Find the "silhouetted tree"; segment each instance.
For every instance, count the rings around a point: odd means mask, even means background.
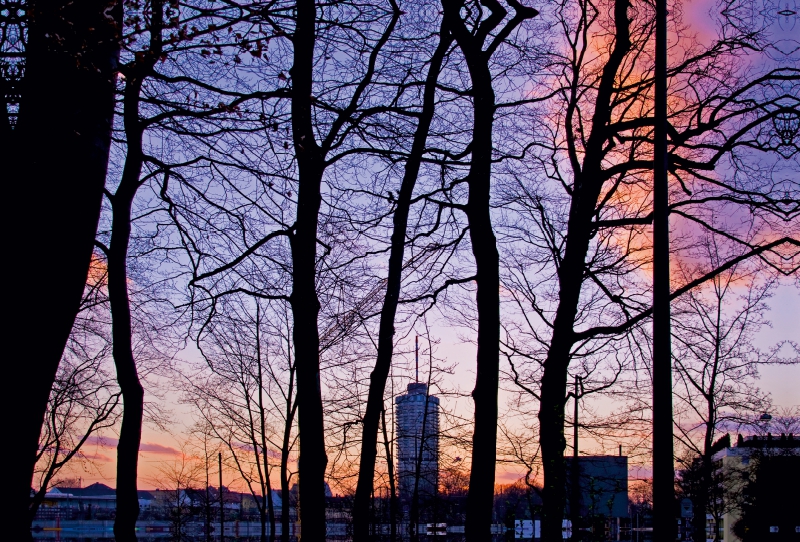
[[[447,0],[442,3],[444,14],[444,25],[453,36],[464,57],[470,75],[473,112],[469,170],[465,180],[469,191],[467,203],[461,207],[468,219],[470,240],[476,271],[475,275],[477,314],[477,360],[476,383],[472,395],[475,405],[475,422],[473,435],[472,460],[465,532],[468,541],[484,540],[490,537],[495,474],[498,412],[500,323],[500,304],[499,257],[491,217],[490,197],[492,190],[493,126],[496,104],[490,65],[493,56],[512,32],[522,23],[538,14],[536,10],[512,0],[507,3],[514,11],[514,16],[507,20],[508,10],[497,0],[483,0],[479,6],[470,6],[480,11],[481,7],[489,10],[489,17],[474,16],[461,0]]]
[[[560,535],[565,503],[564,428],[570,366],[574,360],[596,355],[614,338],[634,329],[651,316],[649,285],[638,273],[651,265],[648,227],[652,220],[652,53],[653,11],[651,3],[639,3],[633,11],[628,0],[617,0],[601,5],[580,2],[562,2],[551,12],[563,32],[564,53],[555,53],[539,92],[555,91],[530,117],[534,132],[528,172],[515,172],[508,193],[508,207],[518,206],[520,213],[509,222],[509,236],[524,243],[509,244],[511,275],[506,283],[518,295],[520,330],[508,349],[540,370],[539,418],[544,474],[543,538],[556,540]],[[764,26],[739,27],[723,15],[721,36],[707,47],[686,38],[677,18],[671,24],[679,39],[670,54],[670,94],[676,102],[669,114],[670,207],[674,228],[686,233],[672,252],[684,251],[691,233],[703,231],[740,247],[731,260],[699,266],[691,278],[673,288],[672,300],[748,257],[760,257],[780,272],[789,273],[796,269],[791,256],[782,260],[782,250],[792,254],[799,240],[783,233],[784,217],[794,219],[796,211],[784,209],[778,202],[784,189],[796,194],[797,185],[780,181],[765,184],[755,179],[779,174],[797,161],[794,153],[786,163],[774,161],[782,144],[776,137],[773,122],[784,108],[797,109],[796,87],[800,73],[793,66],[767,65],[757,74],[746,72],[734,61],[746,50],[765,55],[770,48]],[[748,226],[733,218],[724,224],[714,223],[711,216],[748,216]],[[633,356],[639,347],[630,343]]]
[[[113,377],[109,371],[110,345],[108,303],[104,292],[106,284],[105,261],[94,258],[83,300],[63,356],[51,393],[40,438],[34,482],[38,489],[31,500],[29,516],[33,520],[46,494],[64,468],[73,463],[89,462],[81,450],[85,443],[103,430],[115,426],[119,418],[120,394]]]
[[[36,288],[11,288],[5,303],[14,316],[6,327],[8,352],[15,380],[22,386],[19,393],[6,395],[3,408],[18,413],[11,419],[9,428],[19,444],[8,450],[8,459],[14,466],[9,479],[9,536],[21,541],[30,538],[27,511],[40,431],[59,364],[79,307],[87,277],[100,210],[111,140],[115,81],[121,29],[122,2],[106,0],[44,2],[35,0],[5,4],[2,17],[2,70],[4,101],[0,122],[0,161],[3,165],[7,201],[15,203],[5,217],[4,229],[24,232],[8,240],[7,251],[25,260],[26,276]]]

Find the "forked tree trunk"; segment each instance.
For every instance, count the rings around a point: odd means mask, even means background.
[[[364,542],[369,539],[370,507],[370,497],[372,493],[377,450],[378,429],[381,415],[384,411],[384,394],[393,354],[393,343],[395,318],[400,294],[406,233],[411,202],[435,108],[436,83],[446,54],[453,40],[450,34],[443,28],[440,34],[440,42],[432,58],[425,84],[422,108],[410,155],[407,160],[404,175],[398,195],[397,204],[393,217],[393,226],[388,267],[387,286],[379,324],[378,347],[377,358],[371,375],[367,403],[363,420],[362,441],[359,473],[353,507],[353,542]]]
[[[5,108],[0,127],[0,158],[7,211],[4,215],[4,230],[8,233],[5,248],[21,282],[6,291],[5,364],[18,389],[12,394],[4,394],[3,411],[9,412],[7,432],[14,435],[15,445],[6,448],[5,457],[9,470],[6,536],[15,540],[30,539],[28,506],[39,436],[55,374],[81,301],[90,264],[108,161],[114,108],[114,71],[118,62],[121,4],[102,0],[75,2],[60,1],[50,2],[28,1],[26,17],[28,24],[24,76],[20,84],[20,103],[16,126],[12,131]]]
[[[473,125],[470,168],[467,177],[469,192],[465,210],[468,220],[472,250],[476,268],[476,301],[478,318],[476,383],[472,393],[475,410],[469,492],[467,497],[465,534],[468,542],[490,540],[495,480],[499,373],[500,316],[499,301],[499,256],[492,224],[490,204],[495,101],[490,64],[491,56],[503,39],[525,20],[537,16],[537,11],[514,2],[515,16],[498,30],[508,13],[497,0],[484,0],[480,3],[491,13],[478,23],[478,29],[468,29],[462,19],[463,0],[443,0],[444,21],[464,55],[472,83]],[[497,33],[485,50],[485,40],[495,32]]]

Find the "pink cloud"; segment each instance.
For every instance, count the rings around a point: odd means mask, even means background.
[[[95,445],[103,447],[116,447],[118,443],[118,439],[104,436],[98,436],[94,435],[87,438],[85,445]]]
[[[79,455],[83,458],[95,462],[102,462],[107,463],[112,461],[113,459],[103,454],[95,453],[88,453],[80,452]]]
[[[180,455],[181,452],[173,447],[161,445],[162,444],[144,442],[140,444],[139,449],[140,453],[144,452],[160,454],[176,455]],[[87,439],[86,444],[92,444],[103,447],[111,447],[116,448],[120,439],[102,436],[92,436]]]
[[[141,443],[139,449],[140,453],[145,452],[164,454],[175,455],[179,455],[182,453],[180,451],[174,448],[167,446],[162,445],[155,443]]]

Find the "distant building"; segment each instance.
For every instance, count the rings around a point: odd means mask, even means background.
[[[602,516],[608,518],[619,518],[628,517],[628,458],[624,456],[612,456],[582,456],[578,457],[580,496],[579,510],[582,517],[593,516]],[[565,457],[567,469],[567,498],[569,511],[573,492],[573,473],[574,457]]]
[[[439,398],[428,394],[427,384],[421,383],[412,383],[408,385],[406,394],[396,397],[397,458],[397,474],[400,499],[407,502],[412,498],[417,480],[417,472],[419,472],[418,489],[421,501],[432,497],[437,493],[439,469],[438,463],[439,455]]]
[[[738,542],[742,540],[735,531],[748,533],[744,540],[767,540],[777,542],[800,539],[800,466],[800,441],[791,434],[778,437],[769,434],[765,437],[752,436],[745,439],[740,436],[736,445],[717,452],[713,457],[714,466],[724,489],[723,515],[717,528],[719,539],[725,542]],[[747,518],[746,525],[736,525],[745,514]]]
[[[47,492],[43,501],[36,514],[36,519],[84,519],[88,520],[97,519],[101,520],[114,518],[116,510],[116,490],[102,483],[95,483],[85,487],[54,487]],[[149,509],[154,500],[154,496],[151,492],[140,490],[138,496],[140,508],[144,511]]]

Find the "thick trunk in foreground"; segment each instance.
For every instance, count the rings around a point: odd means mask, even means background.
[[[469,192],[465,210],[468,220],[472,250],[476,267],[476,301],[478,318],[476,383],[472,395],[475,405],[475,411],[469,493],[467,498],[465,534],[468,542],[490,540],[495,480],[498,403],[500,323],[499,304],[499,257],[491,219],[490,197],[491,193],[492,136],[495,105],[495,99],[489,62],[501,39],[509,34],[522,22],[537,15],[537,10],[513,3],[516,14],[499,32],[485,51],[484,40],[498,28],[507,15],[506,10],[495,0],[482,0],[482,5],[492,13],[480,23],[477,31],[468,30],[460,16],[464,1],[443,0],[445,24],[453,35],[464,55],[472,83],[473,113],[473,127],[470,170],[467,177]]]
[[[10,212],[5,213],[4,230],[15,234],[7,236],[6,251],[17,264],[20,283],[8,289],[5,306],[10,316],[6,325],[6,363],[17,386],[17,394],[5,394],[3,410],[15,414],[8,417],[8,431],[17,442],[6,450],[6,460],[10,466],[7,537],[18,541],[30,538],[28,509],[36,452],[48,398],[67,339],[78,311],[91,260],[107,167],[113,117],[114,75],[119,52],[117,35],[122,6],[105,1],[89,0],[81,2],[29,2],[27,6],[28,28],[25,74],[20,86],[21,97],[16,127],[11,131],[6,114],[2,119],[0,148],[5,195]]]
[[[426,81],[422,110],[398,196],[397,206],[394,213],[386,291],[380,318],[377,359],[371,375],[367,403],[363,420],[362,443],[359,473],[353,508],[353,542],[363,542],[369,539],[370,507],[370,497],[373,491],[374,472],[377,454],[377,442],[380,417],[384,410],[384,394],[393,354],[394,323],[400,294],[406,233],[412,195],[419,171],[431,122],[434,114],[436,85],[444,57],[452,42],[452,37],[443,28],[439,44],[432,58]]]
[[[299,184],[297,198],[297,216],[291,240],[293,287],[290,300],[293,314],[293,336],[297,377],[297,395],[300,450],[298,463],[299,479],[299,513],[301,525],[301,539],[305,542],[324,542],[326,533],[324,484],[327,459],[325,448],[323,414],[320,384],[320,369],[318,317],[320,306],[315,287],[317,233],[321,195],[321,182],[324,169],[324,158],[315,139],[312,118],[312,81],[316,7],[313,0],[302,0],[297,3],[297,23],[293,41],[294,49],[294,63],[291,71],[293,91],[291,109],[294,146],[299,172]]]

